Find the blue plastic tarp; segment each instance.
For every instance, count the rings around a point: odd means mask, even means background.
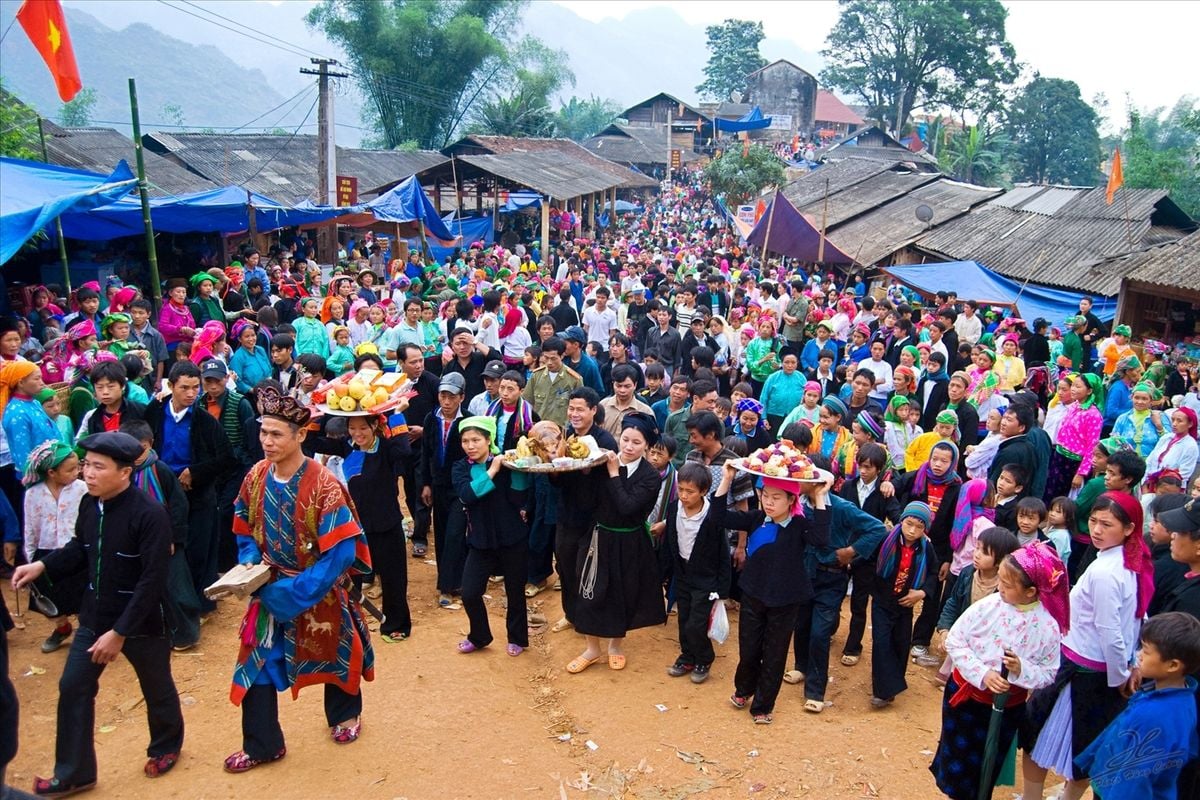
[[[1016,305],[1019,316],[1030,322],[1039,317],[1046,318],[1054,326],[1060,326],[1067,317],[1078,313],[1079,302],[1086,294],[1029,282],[1025,284],[1003,276],[974,261],[961,261],[918,265],[900,265],[888,267],[884,271],[907,285],[930,295],[942,290],[956,292],[959,298],[1000,305]],[[1115,316],[1116,298],[1096,297],[1092,311],[1103,321],[1109,321]]]
[[[618,199],[615,204],[616,213],[621,214],[632,213],[639,214],[644,212],[644,208],[628,201]],[[609,210],[614,205],[610,202],[606,202],[603,206],[605,210]]]
[[[736,120],[715,119],[715,123],[717,131],[736,132],[764,129],[770,126],[772,122],[772,117],[764,117],[759,107],[755,106],[746,114]]]
[[[444,223],[431,200],[426,196],[414,174],[385,193],[356,209],[372,214],[380,222],[405,223],[421,221],[428,232],[437,239],[448,242],[453,242],[456,236]]]
[[[540,208],[542,198],[538,193],[530,191],[517,191],[508,193],[508,197],[505,203],[499,207],[499,211],[503,213],[512,213],[525,208]]]
[[[849,265],[854,261],[826,238],[822,252],[820,245],[822,235],[787,199],[781,192],[777,190],[770,206],[746,237],[747,243],[764,248],[768,252],[781,254],[807,262],[830,264]]]
[[[490,216],[455,218],[452,212],[443,219],[447,226],[455,236],[459,236],[461,231],[461,245],[451,246],[443,246],[431,241],[429,244],[433,257],[440,263],[453,253],[457,246],[464,250],[470,247],[471,243],[482,242],[488,246],[494,244],[495,238],[493,222]],[[407,241],[410,249],[419,251],[421,244],[419,238],[412,238]]]
[[[0,158],[0,264],[6,263],[24,243],[65,212],[79,211],[107,204],[130,192],[137,183],[127,163],[122,160],[110,176],[17,159]]]

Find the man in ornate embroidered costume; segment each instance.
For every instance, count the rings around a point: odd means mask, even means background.
[[[278,717],[278,693],[290,687],[294,698],[303,686],[325,683],[324,709],[335,743],[355,742],[361,730],[361,679],[373,680],[373,653],[361,607],[350,598],[351,576],[369,571],[371,563],[364,534],[347,491],[324,466],[304,456],[300,450],[311,414],[295,400],[269,387],[259,392],[260,439],[266,459],[251,467],[235,503],[234,531],[237,535],[240,564],[264,563],[272,567],[272,580],[254,594],[240,628],[240,647],[231,689],[231,700],[242,707],[243,748],[225,759],[225,770],[237,773],[280,759],[287,753]]]

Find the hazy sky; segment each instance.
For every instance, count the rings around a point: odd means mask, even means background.
[[[1184,94],[1200,95],[1200,58],[1196,55],[1200,21],[1200,3],[1189,0],[1155,1],[1005,0],[1008,11],[1007,32],[1021,62],[1045,75],[1076,81],[1086,101],[1102,91],[1108,98],[1110,119],[1124,120],[1126,93],[1141,107],[1171,106]],[[691,23],[715,24],[729,17],[763,21],[766,36],[792,40],[805,49],[819,52],[839,13],[834,0],[808,0],[804,2],[762,2],[750,0],[733,4],[711,0],[605,0],[553,0],[589,20],[624,17],[631,9],[648,6],[669,6]]]

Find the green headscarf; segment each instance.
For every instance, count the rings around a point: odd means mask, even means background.
[[[1152,402],[1156,402],[1162,399],[1162,392],[1158,387],[1146,380],[1142,380],[1133,387],[1131,394],[1142,392],[1147,393],[1151,398]]]
[[[902,353],[907,353],[911,355],[916,363],[920,364],[920,352],[918,348],[912,345],[907,345],[902,348]]]
[[[1098,410],[1103,411],[1104,393],[1103,383],[1101,377],[1093,373],[1082,373],[1077,377],[1082,380],[1088,385],[1091,390],[1091,394],[1079,404],[1081,409],[1086,409],[1094,405]]]
[[[954,412],[947,409],[938,413],[935,418],[935,423],[940,424],[949,424],[957,427],[958,423],[957,415]]]
[[[114,312],[106,315],[102,320],[100,324],[100,330],[101,334],[106,336],[109,328],[114,324],[118,322],[123,322],[127,324],[131,324],[131,315],[121,312]]]
[[[497,431],[496,418],[487,415],[467,417],[459,422],[459,429],[460,433],[468,429],[474,429],[487,434],[490,442],[490,450],[493,455],[499,454],[500,450],[496,441],[497,437]]]
[[[901,424],[901,421],[895,412],[902,406],[911,405],[911,401],[905,396],[897,395],[892,397],[888,404],[887,410],[884,416],[885,421],[894,423]]]
[[[198,288],[201,283],[206,280],[212,282],[215,288],[217,281],[213,276],[207,272],[200,272],[193,275],[189,280],[190,285],[194,288]]]
[[[1131,326],[1122,324],[1117,326],[1113,330],[1113,335],[1122,335],[1128,338],[1132,337]]]

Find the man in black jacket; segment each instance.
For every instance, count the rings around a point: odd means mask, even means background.
[[[988,472],[988,479],[994,487],[1004,466],[1015,464],[1020,467],[1029,478],[1016,499],[1033,496],[1034,477],[1039,469],[1039,460],[1037,450],[1027,434],[1036,426],[1036,407],[1025,403],[1012,403],[1002,416],[999,429],[1002,439]]]
[[[411,382],[410,390],[417,392],[410,400],[404,416],[408,424],[409,445],[415,452],[420,450],[425,418],[438,407],[438,377],[428,370],[420,346],[405,342],[397,347],[398,367]],[[406,504],[412,521],[411,537],[413,558],[422,558],[426,555],[431,517],[430,508],[420,500],[421,485],[418,480],[419,458],[410,458],[406,462],[403,484]]]
[[[252,433],[255,429],[255,414],[249,400],[239,393],[227,387],[228,369],[223,361],[212,357],[201,363],[202,393],[197,402],[197,407],[207,411],[221,426],[228,438],[235,460],[234,465],[217,481],[216,488],[218,508],[218,569],[223,572],[237,563],[236,544],[232,530],[234,502],[246,473],[256,460],[251,454]]]
[[[124,433],[108,432],[86,437],[80,444],[86,452],[82,470],[89,494],[81,502],[74,537],[63,547],[34,563],[18,567],[13,576],[14,589],[22,588],[44,574],[53,581],[86,570],[89,581],[82,600],[77,631],[71,645],[60,681],[55,769],[53,778],[35,778],[34,793],[43,796],[60,796],[93,787],[98,777],[93,733],[99,677],[122,652],[134,668],[146,703],[151,739],[144,773],[155,778],[170,770],[178,760],[183,740],[183,720],[177,692],[171,675],[170,648],[165,629],[162,603],[166,585],[171,544],[171,521],[164,507],[131,484],[132,467],[143,449],[136,439]]]
[[[195,591],[201,598],[201,613],[211,613],[216,607],[215,602],[203,597],[203,590],[217,578],[217,557],[219,547],[217,497],[217,483],[236,468],[237,462],[225,430],[215,418],[196,405],[201,379],[200,369],[189,361],[180,361],[173,365],[168,376],[170,395],[165,399],[155,397],[147,407],[145,417],[154,432],[154,449],[160,458],[176,475],[187,496],[189,509],[189,533],[186,551]]]
[[[451,331],[449,339],[451,352],[442,356],[443,367],[442,372],[443,377],[452,373],[458,373],[464,377],[466,398],[472,398],[485,390],[483,379],[483,369],[489,361],[503,361],[501,353],[481,342],[477,342],[471,330],[465,327],[459,327]]]
[[[439,603],[443,608],[453,603],[449,596],[461,593],[463,571],[466,555],[466,516],[461,502],[453,490],[451,471],[454,463],[464,457],[460,439],[459,423],[462,418],[461,407],[464,399],[465,381],[460,373],[442,375],[438,388],[438,406],[425,417],[422,428],[420,467],[421,502],[432,509]]]

